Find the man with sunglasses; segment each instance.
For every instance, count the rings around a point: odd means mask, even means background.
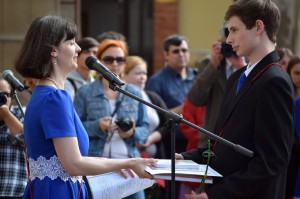
[[[166,65],[159,71],[151,77],[149,79],[146,86],[146,90],[154,91],[162,98],[167,105],[168,109],[176,113],[181,114],[184,100],[186,96],[192,85],[193,80],[196,76],[196,71],[188,66],[190,59],[190,54],[188,42],[187,38],[181,35],[170,35],[164,40],[163,47],[164,51],[163,53]],[[187,139],[183,134],[178,127],[176,127],[175,136],[175,143],[176,141],[175,149],[177,153],[181,151],[183,153],[186,149],[187,143]],[[171,158],[171,145],[170,141],[171,133],[170,131],[169,134],[163,136],[163,141],[165,149],[166,158]]]
[[[25,189],[27,182],[27,177],[26,160],[24,151],[23,136],[23,117],[21,112],[17,106],[11,106],[11,95],[12,89],[10,84],[4,79],[0,76],[0,158],[0,198],[8,198],[13,199],[22,198],[23,193]]]

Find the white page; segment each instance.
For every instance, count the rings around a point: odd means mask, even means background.
[[[118,173],[116,172],[110,172],[112,173],[108,173],[94,176],[87,176],[87,179],[94,199],[120,199],[147,188],[153,185],[155,181],[154,180],[146,179],[142,179],[137,176],[133,179],[127,172],[127,179],[126,179]]]
[[[175,168],[178,169],[197,169],[199,168],[199,164],[191,160],[175,160]],[[155,167],[160,168],[171,168],[171,159],[158,159],[158,160],[154,165]]]
[[[197,175],[202,176],[205,174],[206,166],[207,165],[199,164],[199,169],[175,169],[175,173],[178,174]],[[160,174],[171,174],[171,168],[158,168],[151,166],[147,166],[146,169],[146,171],[153,175]],[[207,176],[214,177],[221,177],[223,176],[209,166],[208,168],[207,175]]]

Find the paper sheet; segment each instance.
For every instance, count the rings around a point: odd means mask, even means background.
[[[133,179],[127,172],[128,176],[127,179],[126,179],[118,173],[116,172],[113,172],[104,174],[100,175],[92,176],[87,176],[87,179],[94,199],[120,199],[147,188],[153,185],[155,181],[154,180],[146,179],[142,179],[137,176]]]

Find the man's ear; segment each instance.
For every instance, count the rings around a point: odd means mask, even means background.
[[[167,61],[168,60],[169,52],[163,51],[163,55],[165,60]]]
[[[258,34],[261,34],[264,30],[265,32],[265,26],[263,22],[264,21],[258,20],[256,20],[256,25],[255,23],[256,27],[256,30]]]

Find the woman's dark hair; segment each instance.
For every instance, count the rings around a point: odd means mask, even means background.
[[[275,3],[274,3],[270,0],[238,0],[231,4],[227,11],[225,15],[225,21],[228,21],[231,17],[236,16],[240,18],[241,20],[245,25],[247,29],[250,29],[254,27],[257,20],[261,20],[264,23],[265,27],[266,33],[268,37],[272,42],[276,43],[276,36],[280,23],[281,17],[280,12],[278,8]]]
[[[91,37],[85,37],[83,38],[77,42],[78,46],[82,49],[81,50],[78,54],[79,55],[84,51],[89,50],[89,49],[94,47],[98,47],[99,43],[97,40]]]
[[[24,77],[29,77],[39,79],[49,77],[53,69],[51,59],[51,52],[54,47],[59,47],[62,41],[70,40],[76,37],[77,33],[77,26],[73,23],[61,17],[57,16],[44,16],[37,18],[32,22],[26,35],[18,56],[17,56],[15,64],[15,70],[19,73]]]
[[[291,71],[293,67],[297,64],[300,64],[300,57],[296,56],[293,56],[290,60],[287,66],[286,71],[290,76],[291,78]],[[296,93],[297,87],[293,82],[294,89],[295,91],[295,95]]]

